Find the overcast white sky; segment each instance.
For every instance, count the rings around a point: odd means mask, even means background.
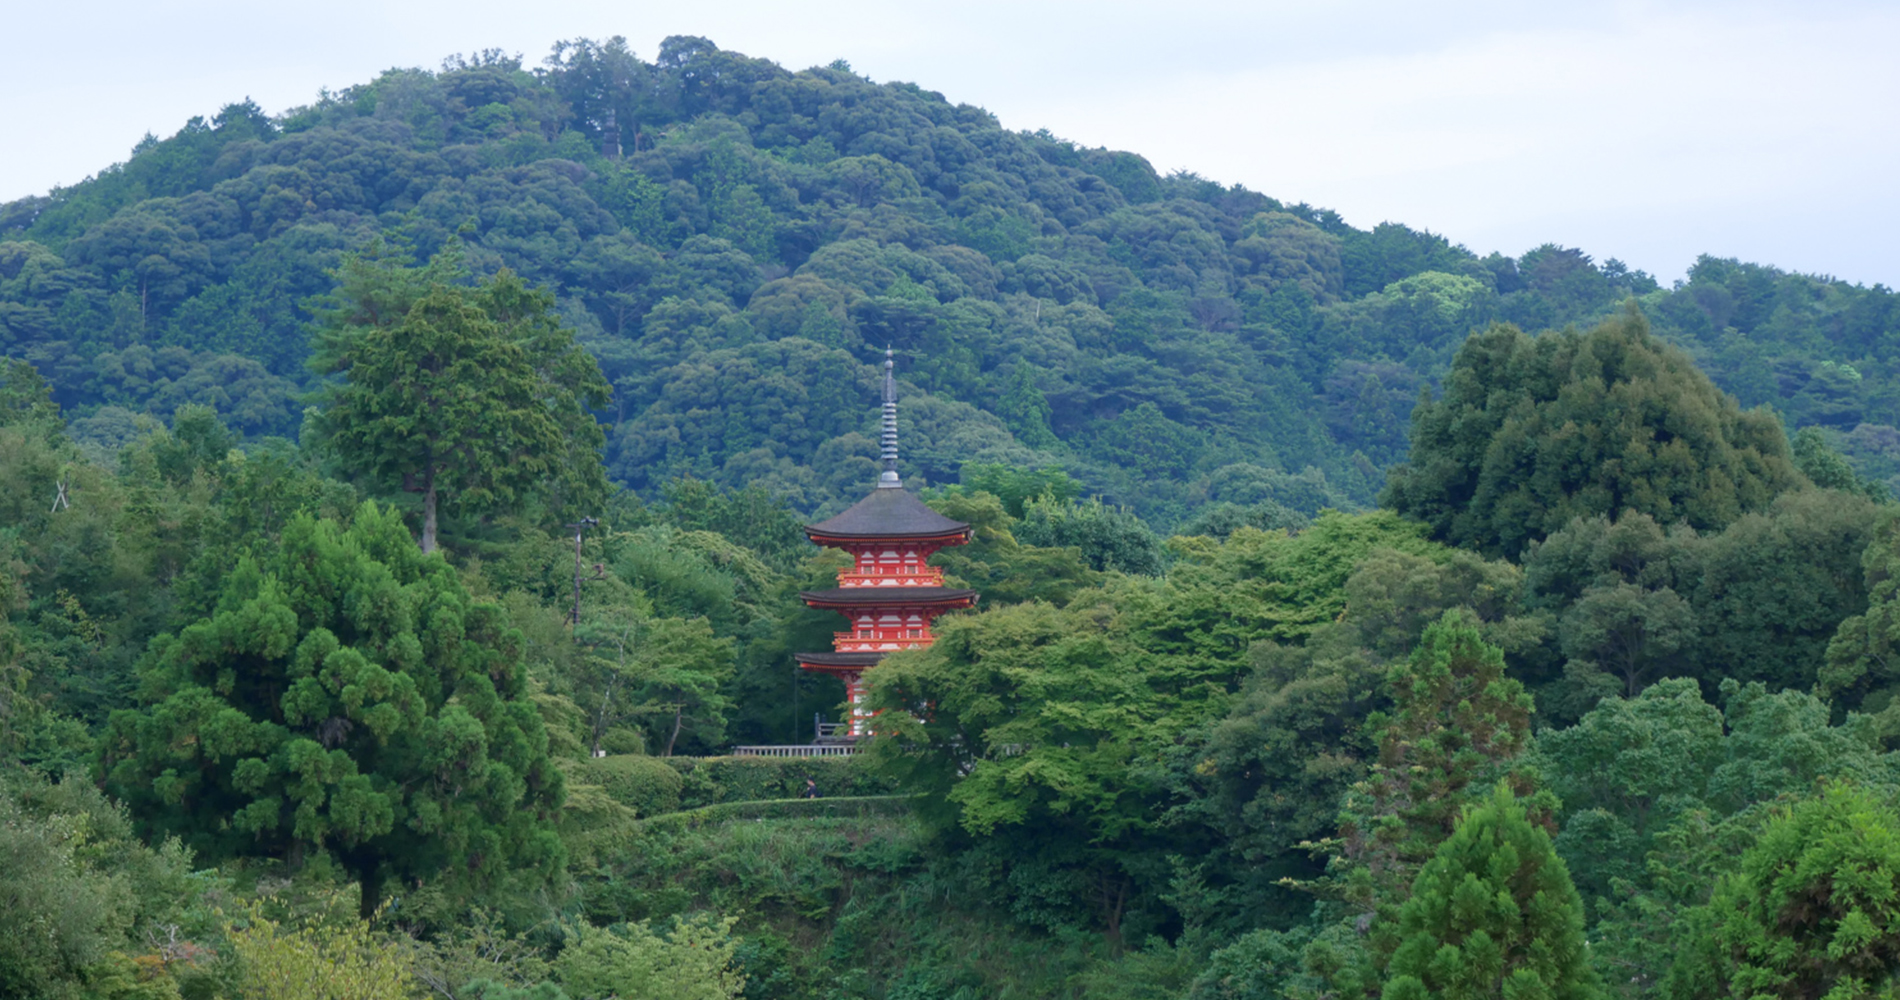
[[[1900,284],[1900,5],[1852,0],[1526,3],[1520,0],[1288,2],[1219,0],[943,3],[535,0],[334,0],[321,4],[180,0],[155,2],[7,2],[8,53],[0,68],[0,202],[73,182],[124,156],[146,131],[168,135],[188,119],[249,95],[273,114],[396,66],[436,67],[446,54],[498,47],[538,63],[555,39],[623,35],[644,59],[670,34],[690,34],[795,69],[843,58],[876,81],[907,80],[997,113],[1008,128],[1046,129],[1081,143],[1136,150],[1162,170],[1185,169],[1282,198],[1336,209],[1357,226],[1392,220],[1437,231],[1481,254],[1557,242],[1675,279],[1704,251],[1867,283]]]

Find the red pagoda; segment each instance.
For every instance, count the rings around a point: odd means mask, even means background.
[[[932,620],[947,611],[974,606],[976,591],[945,587],[942,571],[925,562],[938,549],[965,544],[972,537],[969,525],[939,515],[903,487],[898,475],[894,360],[887,349],[884,378],[881,445],[883,470],[871,494],[839,515],[805,528],[807,535],[817,544],[850,552],[854,565],[838,574],[838,587],[800,594],[809,607],[836,610],[847,617],[850,630],[834,633],[834,651],[794,654],[802,669],[834,674],[844,681],[851,707],[849,726],[840,726],[851,739],[865,735],[869,714],[862,706],[866,692],[862,674],[890,651],[928,647],[934,640]]]

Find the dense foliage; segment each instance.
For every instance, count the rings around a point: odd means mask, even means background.
[[[1396,470],[1382,501],[1393,510],[1430,524],[1438,538],[1493,554],[1511,556],[1577,517],[1637,511],[1666,524],[1682,523],[1701,530],[1720,529],[1793,485],[1797,477],[1786,438],[1769,412],[1742,412],[1734,398],[1719,391],[1684,354],[1655,343],[1642,317],[1633,311],[1583,334],[1569,331],[1533,338],[1508,325],[1495,326],[1465,343],[1454,362],[1441,397],[1416,411],[1410,461]]]
[[[1558,246],[1487,258],[1393,222],[1362,231],[1331,214],[1031,133],[909,84],[872,84],[843,64],[797,72],[676,37],[649,64],[615,41],[563,43],[540,69],[494,52],[386,75],[275,118],[236,104],[74,187],[0,208],[0,994],[80,1000],[441,996],[447,1000],[866,1000],[1889,995],[1900,982],[1897,607],[1900,316],[1889,292],[1704,257],[1675,288]],[[982,602],[869,672],[876,733],[853,757],[724,757],[735,744],[804,744],[843,707],[838,681],[793,667],[792,652],[828,648],[837,619],[799,602],[849,562],[806,541],[800,523],[858,499],[876,477],[875,355],[899,351],[901,472],[925,501],[972,532],[933,561]]]
[[[491,880],[513,871],[552,870],[561,864],[561,847],[545,826],[562,799],[562,777],[547,758],[543,720],[526,698],[527,676],[499,605],[471,601],[451,567],[420,552],[398,519],[368,502],[345,531],[303,515],[286,526],[279,557],[262,565],[246,557],[225,577],[211,617],[153,640],[141,678],[140,709],[115,712],[103,740],[101,766],[107,788],[136,807],[154,827],[184,836],[192,847],[210,858],[245,852],[276,856],[328,849],[360,884],[364,914],[375,911],[383,882],[444,871]]]
[[[1469,330],[1499,320],[1531,330],[1595,322],[1634,296],[1656,328],[1748,407],[1771,403],[1799,427],[1816,426],[1878,480],[1900,474],[1897,309],[1891,292],[1706,257],[1673,289],[1623,265],[1555,246],[1480,258],[1438,236],[1391,222],[1360,230],[1330,212],[1181,174],[1159,176],[1144,157],[1003,129],[991,114],[908,83],[875,84],[840,65],[796,72],[679,36],[642,62],[619,41],[566,43],[538,68],[496,53],[449,60],[440,71],[396,70],[272,119],[247,101],[140,145],[127,162],[65,189],[0,206],[0,350],[38,365],[85,440],[112,451],[186,402],[207,405],[244,435],[297,435],[316,317],[346,256],[386,241],[425,259],[460,240],[476,273],[509,271],[546,290],[614,387],[606,427],[608,474],[639,490],[685,473],[731,487],[763,482],[809,513],[848,502],[874,452],[873,416],[859,404],[875,348],[900,351],[907,479],[952,484],[966,461],[1055,467],[1164,527],[1208,503],[1279,503],[1305,513],[1372,503],[1386,467],[1406,456],[1408,416],[1422,389],[1439,383]]]

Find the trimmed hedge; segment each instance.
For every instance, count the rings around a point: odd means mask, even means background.
[[[639,828],[672,827],[696,828],[703,825],[734,820],[809,818],[848,818],[903,815],[909,811],[915,795],[876,795],[868,796],[804,799],[785,799],[727,802],[674,812],[640,823]]]
[[[611,799],[632,809],[637,817],[644,818],[678,810],[681,806],[684,783],[681,773],[661,759],[639,754],[617,754],[583,760],[577,768],[578,776],[583,782],[600,786]]]
[[[876,774],[864,756],[789,758],[743,757],[684,757],[660,758],[678,773],[683,782],[677,808],[689,809],[721,803],[805,798],[807,778],[815,781],[821,798],[884,796],[900,792],[895,780]]]

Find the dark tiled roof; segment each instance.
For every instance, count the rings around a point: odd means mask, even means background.
[[[800,597],[808,603],[817,606],[832,606],[836,605],[882,607],[953,604],[960,606],[974,602],[977,595],[973,590],[939,587],[904,586],[900,587],[870,587],[866,586],[801,592]]]
[[[800,662],[819,666],[842,667],[869,667],[879,662],[885,654],[882,650],[870,652],[843,652],[795,653],[795,658]]]
[[[867,497],[840,514],[806,528],[807,534],[854,538],[893,538],[938,536],[963,532],[968,526],[937,513],[908,491],[901,488],[877,488]]]

